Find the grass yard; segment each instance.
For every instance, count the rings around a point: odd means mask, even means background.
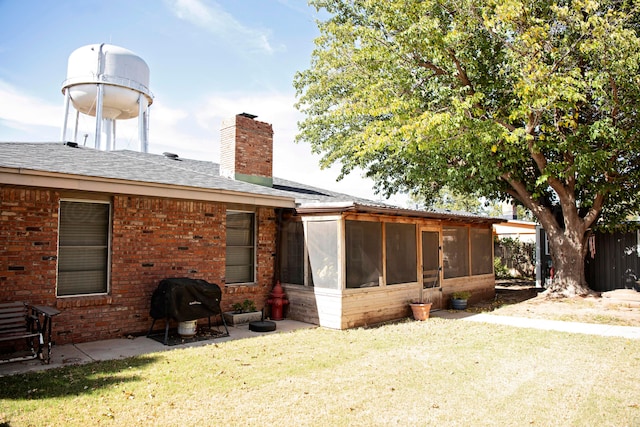
[[[432,318],[425,322],[408,321],[370,329],[338,331],[317,328],[152,354],[124,360],[105,362],[0,378],[0,426],[200,426],[204,425],[361,426],[417,425],[478,426],[640,426],[640,340],[569,334]]]

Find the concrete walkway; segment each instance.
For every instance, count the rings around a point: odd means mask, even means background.
[[[276,331],[263,333],[250,331],[247,324],[228,327],[229,336],[202,341],[168,346],[146,336],[98,341],[76,344],[53,346],[51,361],[47,366],[36,360],[0,364],[0,377],[28,372],[38,371],[65,366],[88,363],[93,361],[114,360],[151,353],[176,349],[201,346],[233,340],[254,337],[267,334],[281,333],[306,328],[316,328],[316,325],[290,320],[276,321]]]
[[[516,327],[556,331],[614,337],[621,337],[633,339],[640,339],[640,327],[623,326],[599,324],[561,321],[520,317],[495,315],[487,313],[471,313],[463,311],[450,311],[443,310],[432,312],[431,317],[436,317],[494,324],[505,325]]]
[[[54,346],[50,365],[44,365],[37,360],[0,364],[0,376],[4,376],[65,366],[103,360],[113,360],[173,349],[193,347],[268,334],[287,332],[305,328],[314,328],[318,326],[292,320],[284,320],[276,322],[277,329],[273,332],[261,333],[249,331],[248,324],[228,327],[231,336],[173,346],[166,346],[152,339],[145,337],[126,338],[58,346]],[[462,311],[439,310],[431,313],[431,317],[505,325],[516,327],[615,337],[623,337],[631,339],[640,339],[640,327],[635,327],[581,323],[496,315],[485,313],[473,313]]]

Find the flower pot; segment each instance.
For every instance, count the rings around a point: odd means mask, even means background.
[[[453,298],[452,297],[451,302],[452,309],[457,310],[465,310],[467,307],[467,300],[465,299],[457,299]]]
[[[197,321],[195,320],[193,321],[187,321],[179,322],[178,327],[178,333],[181,337],[186,338],[190,338],[196,335]]]
[[[410,305],[412,310],[414,319],[421,321],[428,320],[432,303],[411,303]]]

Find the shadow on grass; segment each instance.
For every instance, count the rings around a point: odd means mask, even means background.
[[[534,280],[520,279],[505,279],[501,280],[496,280],[495,289],[495,298],[488,300],[484,300],[472,303],[466,311],[468,315],[471,315],[484,312],[491,312],[504,306],[518,304],[535,298],[546,289],[542,288],[536,288]],[[461,314],[459,315],[463,317],[468,317]]]
[[[139,356],[134,358],[106,361],[94,362],[87,364],[70,366],[38,372],[33,372],[3,377],[0,378],[0,399],[13,400],[30,400],[82,395],[101,389],[108,388],[116,384],[139,381],[141,377],[135,373],[137,368],[142,368],[160,360],[160,356]]]
[[[496,294],[495,299],[498,300],[504,304],[516,304],[536,297],[546,289],[542,288],[537,288],[534,280],[530,279],[508,279],[496,280],[495,289]]]
[[[496,295],[495,299],[500,300],[504,303],[509,304],[513,304],[523,302],[529,300],[538,296],[542,292],[546,290],[542,288],[537,288],[534,286],[532,287],[527,287],[511,288],[507,287],[503,288],[496,288]]]

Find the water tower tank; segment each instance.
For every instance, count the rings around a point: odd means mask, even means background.
[[[81,47],[72,52],[68,60],[67,79],[63,82],[62,91],[65,96],[65,120],[62,139],[66,141],[66,132],[69,103],[80,113],[96,117],[96,148],[102,148],[101,139],[103,121],[107,139],[106,150],[115,147],[115,121],[139,117],[139,133],[142,152],[146,150],[146,125],[148,106],[152,104],[153,98],[149,88],[149,68],[143,59],[134,53],[124,48],[107,44],[94,44]]]

